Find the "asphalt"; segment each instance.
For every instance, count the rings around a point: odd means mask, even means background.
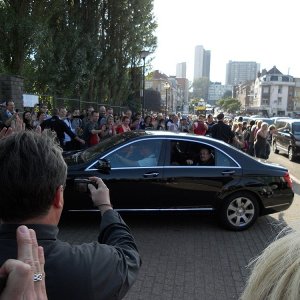
[[[222,229],[219,225],[215,217],[200,214],[189,216],[176,215],[124,216],[124,220],[130,227],[135,238],[143,260],[143,264],[137,280],[125,297],[128,300],[162,300],[203,299],[207,300],[228,299],[238,299],[244,287],[250,271],[248,264],[253,259],[268,245],[287,224],[285,220],[287,216],[283,213],[259,218],[254,226],[246,231],[240,232],[234,232]],[[63,240],[76,244],[96,240],[98,231],[99,216],[93,215],[73,215],[69,217],[64,217],[60,225],[60,232],[59,237]]]

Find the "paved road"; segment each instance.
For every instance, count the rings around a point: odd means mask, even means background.
[[[195,299],[216,300],[238,299],[250,270],[247,266],[249,262],[259,254],[277,235],[286,225],[293,227],[299,226],[300,206],[300,187],[299,182],[294,182],[294,189],[296,194],[293,205],[286,211],[266,217],[261,217],[253,227],[243,232],[230,232],[219,227],[215,218],[207,215],[179,216],[163,216],[159,215],[147,216],[124,216],[126,223],[130,226],[135,237],[143,260],[143,264],[138,279],[125,298],[127,300],[169,300]],[[60,226],[61,230],[59,237],[63,240],[73,243],[89,242],[97,239],[98,226],[99,220],[97,214],[89,215],[80,214],[63,218]],[[287,158],[282,157],[282,165]],[[279,157],[275,157],[275,161],[278,161]]]
[[[216,219],[207,215],[187,216],[124,216],[126,223],[130,226],[135,237],[143,260],[143,264],[138,279],[126,297],[127,300],[139,299],[143,300],[194,299],[238,299],[250,270],[246,267],[250,260],[257,256],[276,236],[279,231],[286,225],[286,221],[289,217],[289,210],[295,218],[296,210],[298,217],[300,210],[299,205],[294,205],[285,213],[260,218],[252,228],[244,232],[232,232],[224,230],[218,226]],[[77,215],[63,219],[60,225],[60,238],[71,243],[79,243],[92,241],[97,238],[98,216]]]

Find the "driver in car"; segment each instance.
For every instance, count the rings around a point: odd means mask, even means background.
[[[121,162],[123,163],[127,166],[138,167],[145,167],[156,166],[157,164],[157,157],[147,145],[142,145],[139,149],[140,158],[137,160],[132,160],[118,154],[116,154],[117,159]]]

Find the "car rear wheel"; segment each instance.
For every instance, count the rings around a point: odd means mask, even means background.
[[[272,148],[274,153],[277,154],[279,153],[279,151],[276,146],[276,142],[273,142],[272,144]]]
[[[241,231],[247,229],[254,224],[259,214],[259,206],[257,201],[254,196],[246,192],[239,192],[232,195],[225,199],[223,204],[220,210],[220,220],[223,226],[231,230],[237,231]]]
[[[294,161],[295,160],[295,156],[293,148],[290,146],[288,150],[288,157],[290,161]]]

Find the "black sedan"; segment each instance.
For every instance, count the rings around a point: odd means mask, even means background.
[[[158,131],[133,131],[120,134],[101,142],[97,145],[76,153],[65,153],[65,160],[68,165],[68,175],[65,193],[65,209],[69,211],[79,211],[96,210],[92,203],[85,185],[81,180],[93,176],[101,177],[110,190],[112,205],[120,212],[192,212],[209,211],[217,213],[222,224],[227,228],[233,230],[243,230],[249,228],[254,223],[258,216],[282,211],[288,208],[292,203],[294,195],[292,188],[292,183],[287,169],[280,166],[261,162],[225,143],[211,138],[189,134]],[[206,154],[210,156],[209,164],[202,163],[200,156],[204,148]]]

